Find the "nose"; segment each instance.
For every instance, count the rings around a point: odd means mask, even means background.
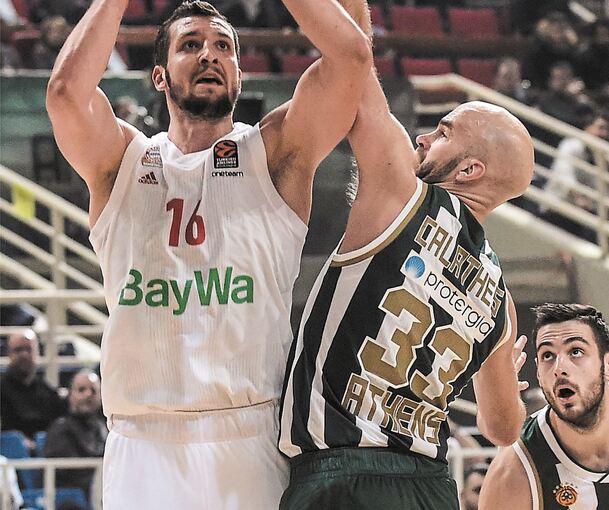
[[[568,376],[569,366],[569,362],[568,357],[560,354],[555,358],[554,369],[554,373],[556,377],[563,376]]]
[[[415,140],[417,145],[417,146],[423,148],[426,152],[429,148],[432,140],[431,136],[431,132],[426,134],[418,135]]]
[[[217,57],[216,57],[207,41],[205,41],[199,53],[198,59],[199,63],[207,63],[211,62],[216,63],[218,62]]]

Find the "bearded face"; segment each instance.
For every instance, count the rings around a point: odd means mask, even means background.
[[[238,95],[238,84],[234,84],[229,91],[225,91],[215,96],[206,96],[196,95],[192,92],[188,93],[185,87],[171,81],[171,74],[166,70],[166,76],[170,97],[180,109],[192,117],[200,120],[211,121],[222,119],[232,114]]]

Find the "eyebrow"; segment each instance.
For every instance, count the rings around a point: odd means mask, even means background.
[[[563,341],[563,344],[569,345],[568,344],[576,342],[580,342],[584,343],[588,345],[590,344],[590,342],[584,338],[579,336],[572,336],[574,337],[569,337]],[[542,342],[537,346],[536,351],[537,353],[542,347],[547,346],[551,346],[555,345],[551,341],[547,340]]]

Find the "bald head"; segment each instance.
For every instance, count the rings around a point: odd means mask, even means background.
[[[8,354],[10,362],[9,366],[15,375],[21,378],[28,379],[35,375],[38,356],[38,351],[39,347],[37,334],[31,329],[25,329],[25,330],[11,334],[8,339]]]
[[[504,108],[480,101],[473,101],[461,105],[444,117],[437,128],[444,131],[441,138],[434,132],[417,138],[419,156],[421,163],[416,175],[429,182],[436,183],[477,206],[483,218],[500,204],[510,199],[521,195],[530,183],[534,168],[534,153],[531,137],[522,123]]]

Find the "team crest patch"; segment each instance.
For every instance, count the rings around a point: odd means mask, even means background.
[[[238,150],[237,143],[231,140],[222,140],[215,145],[213,150],[214,154],[214,168],[224,169],[229,168],[236,168],[239,166],[238,155]]]
[[[160,148],[157,144],[146,149],[146,153],[142,156],[141,161],[142,166],[151,167],[157,167],[162,168],[162,164],[163,166],[160,150]]]
[[[574,485],[567,483],[562,483],[553,490],[556,500],[558,504],[566,508],[568,508],[576,503],[578,495],[576,488]]]

